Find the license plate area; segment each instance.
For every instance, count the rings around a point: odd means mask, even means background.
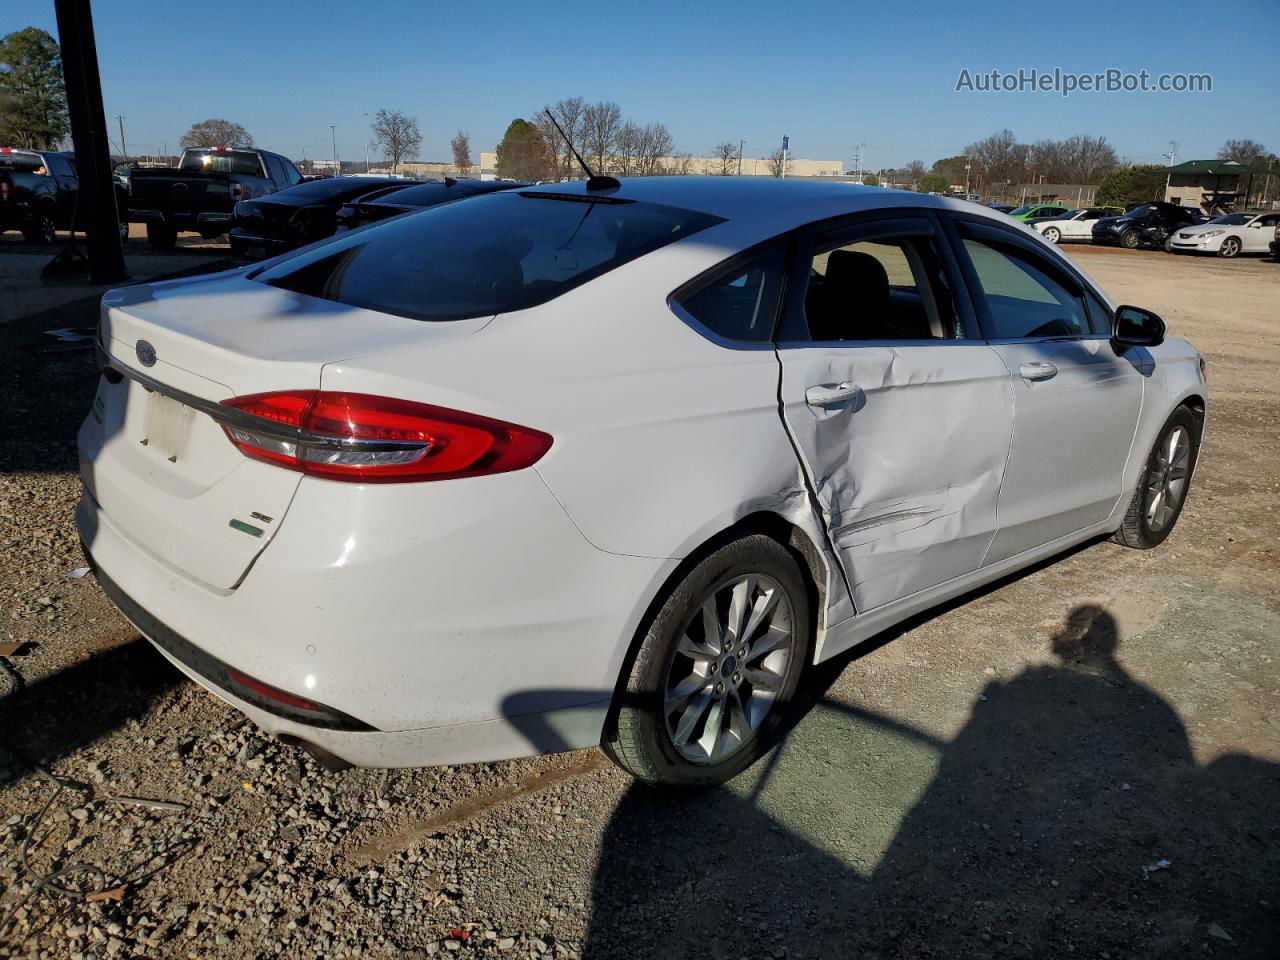
[[[143,431],[140,443],[154,455],[173,463],[179,462],[188,452],[195,410],[178,401],[154,391],[147,391]]]

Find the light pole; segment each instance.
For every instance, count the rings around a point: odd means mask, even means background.
[[[366,135],[366,166],[365,173],[368,174],[370,169],[370,141],[367,132]],[[367,119],[369,115],[366,111],[362,116]]]
[[[333,152],[334,172],[335,177],[340,172],[340,168],[338,162],[338,157],[336,149],[336,125],[330,123],[332,148]]]
[[[740,139],[740,145],[738,158],[737,173],[740,177],[742,174],[743,153],[745,141]]]
[[[127,148],[125,142],[125,135],[123,123],[123,116],[117,114],[116,118],[118,122],[119,126],[121,141],[121,148],[123,159],[127,164],[128,161]]]

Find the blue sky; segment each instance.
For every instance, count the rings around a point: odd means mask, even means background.
[[[218,115],[244,124],[260,145],[297,157],[328,157],[331,122],[342,158],[363,159],[369,114],[384,106],[416,115],[425,138],[420,159],[447,159],[449,139],[459,127],[470,132],[474,152],[493,149],[509,121],[565,96],[616,100],[630,119],[666,122],[681,150],[705,155],[717,141],[745,139],[747,155],[763,156],[788,134],[796,157],[848,160],[865,141],[864,166],[873,169],[959,153],[966,144],[1007,126],[1024,142],[1085,132],[1106,136],[1123,158],[1157,162],[1171,139],[1179,142],[1179,160],[1212,157],[1226,138],[1252,138],[1280,151],[1280,87],[1276,72],[1280,11],[1277,0],[1241,0],[1218,12],[1203,4],[1080,2],[1040,10],[1032,3],[943,4],[925,0],[909,5],[764,2],[603,4],[532,4],[338,3],[327,0],[145,4],[124,0],[96,0],[95,16],[107,114],[124,114],[130,152],[173,147],[190,123]],[[1034,68],[1089,73],[1106,70],[1211,73],[1213,93],[956,93],[959,74]],[[57,34],[52,0],[0,4],[0,34],[34,24]]]

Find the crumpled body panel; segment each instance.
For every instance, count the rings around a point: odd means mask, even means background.
[[[982,563],[996,528],[996,506],[1013,426],[1013,409],[1008,370],[987,344],[949,341],[936,344],[782,349],[784,415],[828,521],[832,540],[852,587],[857,610],[861,613],[976,569]],[[835,390],[849,384],[851,396],[843,402],[815,407],[805,397],[812,388]]]

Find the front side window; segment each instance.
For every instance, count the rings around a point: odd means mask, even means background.
[[[676,296],[677,303],[700,324],[715,334],[730,340],[748,342],[765,342],[771,338],[784,271],[784,255],[781,249],[775,249],[733,267],[721,275],[687,293]]]
[[[807,332],[812,341],[877,341],[955,339],[964,336],[932,238],[924,236],[877,237],[838,245],[819,245],[811,261],[804,305]]]
[[[438,206],[393,219],[281,260],[252,276],[255,280],[314,297],[426,321],[447,321],[514,311],[539,305],[628,262],[723,221],[711,215],[673,207],[575,194],[505,191]]]
[[[987,332],[991,339],[1010,339],[1087,336],[1093,331],[1079,288],[1048,262],[1019,246],[966,237],[962,243],[979,281],[981,298],[985,302],[991,329]]]

